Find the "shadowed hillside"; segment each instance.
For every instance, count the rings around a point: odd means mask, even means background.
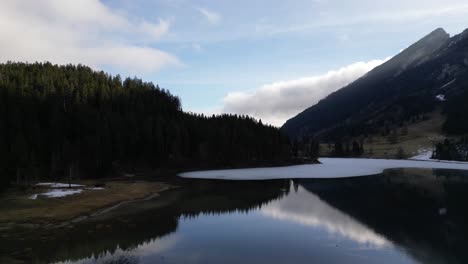
[[[373,135],[389,136],[407,126],[428,119],[428,114],[441,107],[446,120],[443,125],[443,133],[460,134],[468,133],[467,121],[466,100],[468,93],[468,30],[452,38],[442,29],[437,29],[399,54],[351,84],[332,94],[285,123],[282,128],[291,138],[317,136],[323,139],[333,141],[355,137]]]

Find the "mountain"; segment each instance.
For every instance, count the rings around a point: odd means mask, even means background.
[[[353,137],[375,133],[387,134],[396,127],[400,127],[418,120],[434,110],[442,108],[443,114],[446,118],[443,129],[447,133],[461,134],[468,133],[468,110],[466,102],[468,102],[468,30],[451,38],[443,29],[439,28],[429,34],[386,62],[371,71],[356,81],[331,94],[322,100],[286,122],[281,129],[292,138],[300,138],[306,136],[317,136],[329,139],[338,139],[344,137]]]

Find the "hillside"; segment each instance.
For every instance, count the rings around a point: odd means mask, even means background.
[[[439,108],[432,112],[427,114],[426,119],[410,124],[399,130],[395,137],[394,142],[390,141],[392,137],[388,136],[382,136],[381,134],[369,135],[363,139],[363,150],[362,157],[373,158],[383,158],[387,159],[400,158],[411,158],[417,156],[421,153],[430,153],[433,149],[436,142],[442,141],[445,137],[443,134],[443,125],[446,120],[445,116],[441,113],[441,109]],[[330,143],[322,143],[320,147],[320,156],[334,156],[334,144]],[[400,149],[403,150],[399,153]]]
[[[245,116],[227,115],[209,117],[184,113],[179,98],[152,84],[133,77],[122,80],[120,76],[112,76],[103,72],[97,72],[88,67],[77,65],[58,66],[47,63],[7,63],[0,66],[0,182],[29,182],[40,178],[54,180],[62,177],[85,178],[101,177],[111,173],[133,173],[134,167],[143,166],[154,168],[184,168],[264,165],[277,161],[283,161],[289,158],[289,140],[277,129]]]
[[[416,123],[427,120],[436,109],[443,109],[442,113],[445,119],[441,128],[443,133],[452,134],[461,134],[468,133],[468,111],[466,103],[468,99],[468,30],[451,38],[443,29],[437,29],[400,53],[354,82],[332,94],[322,100],[286,122],[281,129],[287,133],[291,138],[318,137],[325,141],[336,141],[344,138],[367,137],[371,135],[378,135],[386,137]]]

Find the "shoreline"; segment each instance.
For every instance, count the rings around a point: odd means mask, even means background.
[[[89,212],[89,214],[81,215],[77,216],[74,218],[55,225],[49,225],[41,227],[43,228],[60,228],[79,223],[83,221],[91,218],[100,216],[108,213],[119,208],[120,207],[132,203],[136,203],[150,200],[159,196],[164,192],[179,187],[177,186],[168,186],[165,188],[163,188],[154,193],[142,198],[138,198],[130,200],[122,201],[112,205],[106,206],[108,207],[98,209],[93,212]]]
[[[0,201],[3,206],[0,206],[0,230],[3,232],[20,229],[25,231],[37,229],[62,228],[108,213],[124,205],[131,203],[149,200],[159,196],[166,191],[181,187],[172,183],[165,181],[146,181],[128,182],[114,181],[104,181],[106,187],[104,190],[94,191],[87,191],[74,195],[56,198],[40,198],[36,200],[29,199],[30,193],[22,191],[10,191],[1,197]]]
[[[284,161],[261,162],[255,162],[247,164],[239,164],[226,166],[218,165],[198,164],[198,166],[184,166],[176,169],[166,168],[160,168],[156,169],[143,166],[137,167],[131,179],[124,176],[110,177],[106,179],[73,180],[73,188],[64,187],[59,189],[48,188],[43,185],[33,185],[25,189],[12,187],[0,193],[0,231],[11,231],[19,228],[25,231],[36,229],[63,228],[108,213],[126,204],[148,200],[159,196],[166,191],[182,187],[184,182],[191,181],[178,175],[186,170],[219,169],[254,168],[261,166],[271,168],[310,164],[318,164],[318,161],[310,160],[282,160]],[[79,184],[82,192],[67,196],[59,197],[47,197],[43,195],[45,191],[64,190],[77,190]],[[97,186],[104,186],[104,190],[91,190]],[[31,200],[33,196],[37,197]]]
[[[458,163],[425,161],[403,160],[379,159],[347,158],[319,158],[321,164],[289,166],[290,167],[263,168],[223,170],[195,171],[186,172],[178,174],[180,177],[196,179],[231,180],[238,180],[242,181],[259,180],[290,179],[299,179],[303,178],[320,179],[329,179],[346,178],[376,175],[381,173],[387,169],[411,168],[432,169],[451,169],[468,171],[468,163]]]

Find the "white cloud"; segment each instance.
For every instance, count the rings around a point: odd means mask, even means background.
[[[372,69],[381,64],[389,58],[382,60],[374,60],[366,62],[358,62],[344,67],[337,70],[330,71],[322,75],[301,78],[294,80],[276,82],[271,84],[265,85],[252,92],[239,92],[229,93],[223,100],[223,107],[222,112],[245,114],[253,116],[260,119],[265,122],[278,126],[282,125],[286,120],[290,118],[316,103],[331,93],[343,87],[357,79]]]
[[[57,64],[80,63],[96,68],[109,66],[130,74],[156,71],[165,66],[181,64],[175,56],[142,43],[155,43],[168,32],[170,27],[170,20],[159,19],[158,23],[154,23],[140,19],[133,19],[109,8],[98,0],[38,0],[34,1],[20,0],[2,0],[0,4],[0,59],[1,63],[8,60],[17,61],[50,61]]]
[[[149,23],[145,21],[141,23],[140,31],[143,35],[144,34],[148,35],[154,39],[158,39],[160,38],[169,32],[170,24],[171,26],[170,21],[162,19],[159,19],[159,23],[157,24]]]
[[[210,10],[203,8],[197,8],[198,11],[207,19],[209,23],[214,24],[218,24],[221,20],[221,16],[220,14]]]

